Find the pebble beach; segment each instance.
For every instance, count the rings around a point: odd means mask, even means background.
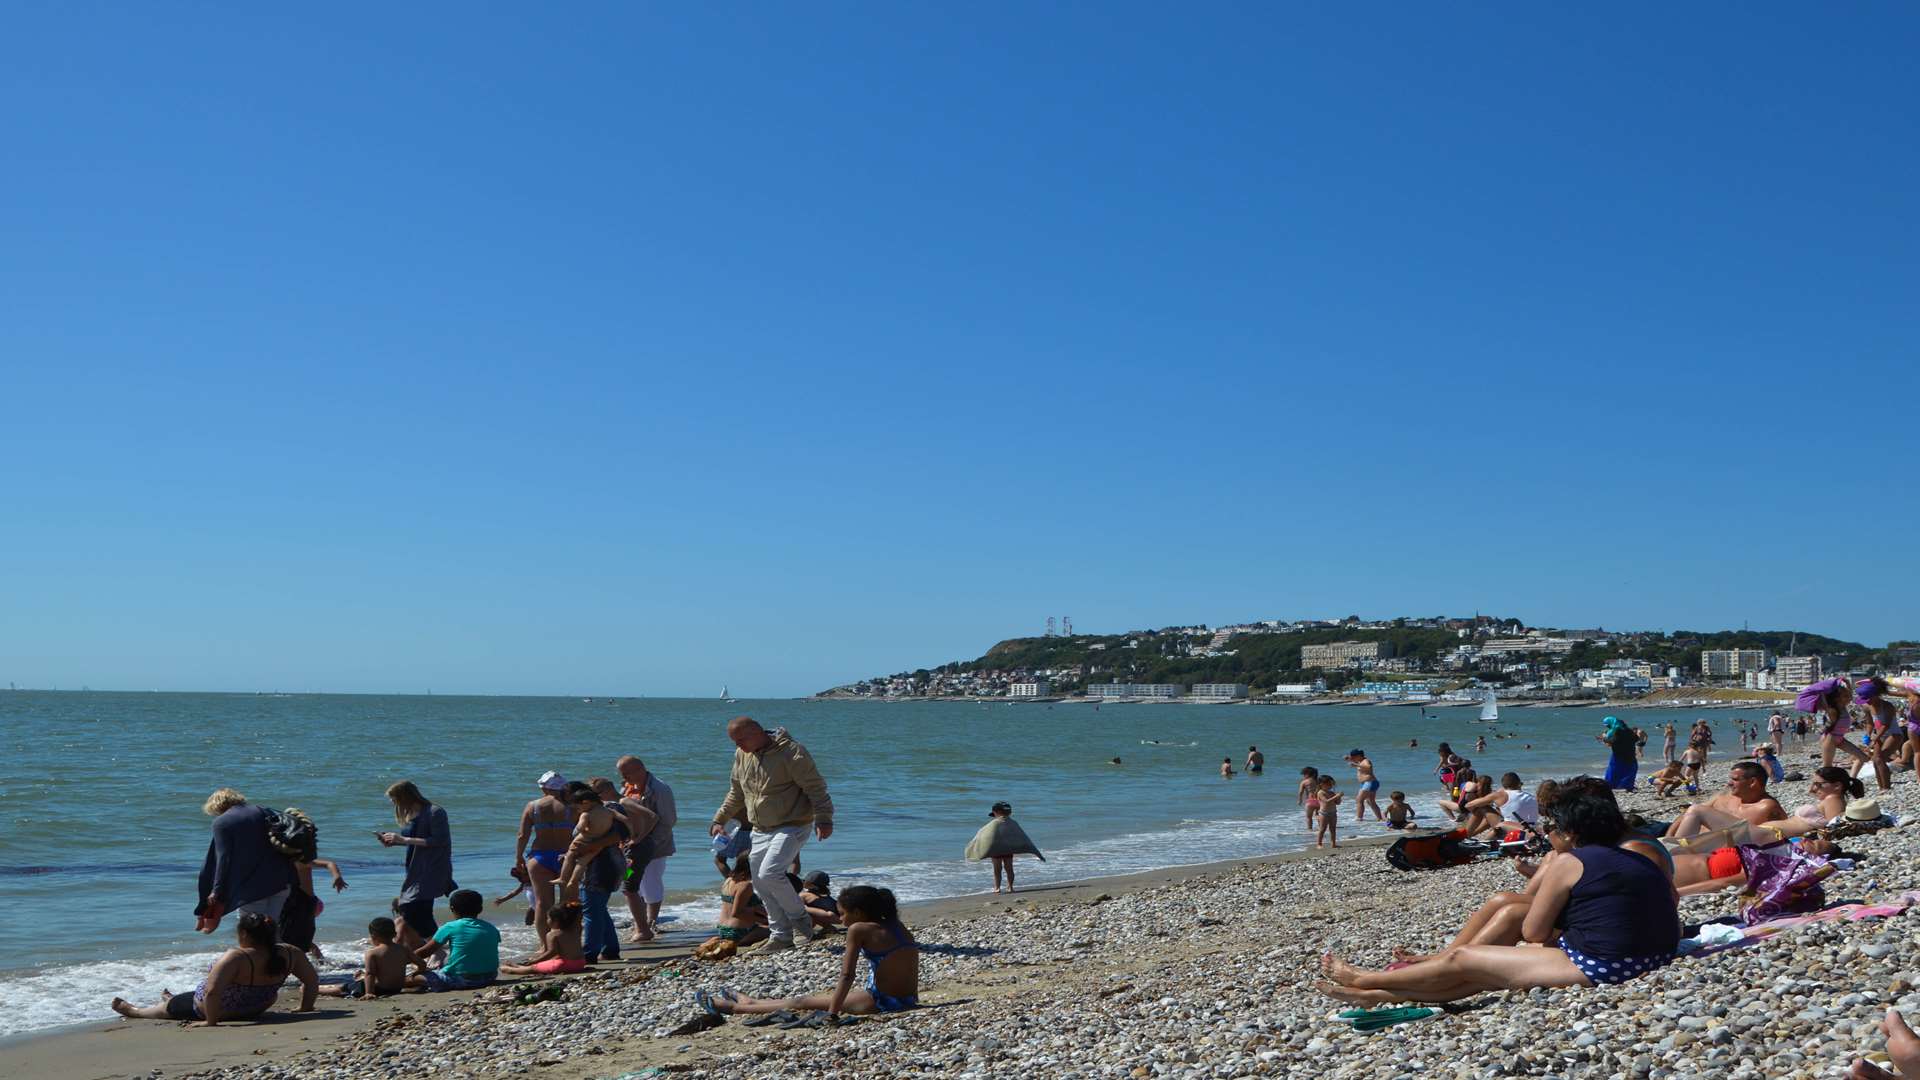
[[[723,985],[760,997],[830,989],[842,956],[834,938],[787,954],[704,965],[684,958],[625,964],[566,980],[564,1000],[521,1006],[507,985],[457,1001],[413,997],[391,1014],[337,1035],[314,1023],[294,1049],[284,1043],[215,1067],[167,1066],[130,1075],[243,1080],[327,1080],[420,1074],[470,1078],[534,1074],[566,1080],[674,1074],[718,1077],[841,1076],[1086,1077],[1391,1076],[1828,1077],[1883,1046],[1876,1025],[1889,1004],[1920,1015],[1920,965],[1913,947],[1920,915],[1808,925],[1741,948],[1683,959],[1637,980],[1610,987],[1483,994],[1454,1004],[1427,1019],[1361,1034],[1336,1017],[1342,1007],[1311,990],[1326,950],[1365,966],[1384,966],[1390,948],[1437,949],[1489,893],[1521,883],[1509,859],[1410,874],[1389,867],[1377,842],[1343,848],[917,906],[906,915],[922,944],[922,1009],[825,1030],[745,1027],[740,1017],[703,1031],[692,990]],[[1904,824],[1846,842],[1865,861],[1828,881],[1828,901],[1888,900],[1920,885],[1920,831],[1906,824],[1915,804],[1913,777],[1902,773],[1880,803]],[[116,1037],[149,1044],[160,1062],[197,1034],[157,1025],[120,1025]],[[1681,918],[1691,924],[1734,912],[1733,893],[1683,899]],[[1642,789],[1620,801],[1652,817],[1672,818],[1688,800],[1659,799]],[[52,1056],[47,1076],[88,1075],[84,1052],[65,1069]],[[1784,755],[1789,770],[1811,771],[1804,748]],[[1773,786],[1791,809],[1804,784]],[[1725,762],[1708,773],[1723,782]]]

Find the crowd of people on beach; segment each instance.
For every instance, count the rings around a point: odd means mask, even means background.
[[[1626,981],[1675,961],[1709,929],[1682,926],[1679,898],[1724,889],[1741,890],[1741,925],[1753,926],[1818,910],[1825,901],[1821,881],[1867,856],[1840,847],[1895,823],[1868,794],[1859,773],[1871,767],[1880,791],[1891,790],[1894,770],[1912,771],[1920,733],[1920,680],[1824,679],[1799,693],[1797,718],[1778,711],[1768,718],[1763,741],[1758,723],[1734,719],[1743,746],[1722,793],[1683,808],[1670,822],[1622,811],[1615,792],[1633,790],[1648,734],[1607,716],[1597,738],[1610,749],[1605,776],[1545,781],[1529,794],[1512,771],[1502,775],[1499,789],[1444,743],[1436,771],[1447,796],[1439,802],[1463,840],[1485,832],[1537,834],[1552,850],[1541,860],[1515,859],[1523,886],[1491,895],[1469,918],[1445,948],[1425,955],[1397,948],[1386,967],[1368,970],[1326,953],[1316,988],[1332,999],[1369,1008],[1413,1002],[1443,1003],[1486,991],[1589,986]],[[1674,724],[1664,726],[1666,766],[1649,779],[1656,795],[1700,794],[1699,777],[1715,743],[1713,724],[1702,718],[1691,727],[1685,751],[1677,755]],[[1890,1011],[1883,1026],[1897,1074],[1857,1061],[1850,1075],[1859,1078],[1920,1077],[1920,1043],[1897,1012]],[[1787,770],[1780,757],[1790,745],[1818,739],[1820,763],[1808,777]],[[1767,785],[1808,779],[1806,802],[1789,812]],[[1303,770],[1302,802],[1312,788],[1311,770]],[[1850,770],[1834,763],[1842,755],[1853,759]]]
[[[204,803],[213,828],[193,910],[201,932],[213,933],[228,914],[236,916],[234,946],[218,956],[197,988],[143,1006],[115,997],[111,1007],[127,1018],[172,1020],[207,1026],[258,1017],[272,1007],[289,978],[301,984],[300,1012],[312,1012],[320,995],[368,1000],[394,994],[479,989],[507,978],[564,975],[621,959],[621,946],[655,940],[677,813],[673,790],[631,754],[614,762],[615,776],[577,781],[550,769],[535,780],[536,795],[521,812],[510,889],[492,900],[494,907],[524,899],[537,947],[529,957],[502,959],[500,929],[486,918],[487,898],[455,882],[449,816],[410,780],[386,789],[397,828],[375,833],[382,846],[405,848],[405,877],[388,915],[371,920],[360,970],[343,982],[320,983],[313,920],[325,909],[313,886],[313,868],[329,870],[336,890],[348,887],[336,863],[318,857],[318,827],[301,812],[256,806],[235,789],[219,788]],[[845,932],[848,958],[834,991],[780,1002],[702,993],[699,1003],[713,1014],[811,1009],[834,1015],[915,1008],[918,991],[917,946],[889,890],[855,885],[831,896],[824,871],[800,877],[802,846],[833,835],[833,803],[813,757],[783,729],[769,730],[743,716],[726,726],[734,753],[728,788],[709,825],[722,904],[709,945],[768,953],[798,948],[829,932]],[[1012,889],[1012,855],[1038,852],[1000,802],[968,855],[990,861]],[[623,942],[607,907],[617,892],[624,897],[633,925]],[[851,985],[859,956],[867,959],[871,974],[864,988]],[[453,919],[439,923],[434,908],[444,898]]]
[[[1448,837],[1542,857],[1513,859],[1523,883],[1488,897],[1438,952],[1394,950],[1391,964],[1369,970],[1327,953],[1315,987],[1330,998],[1362,1007],[1450,1001],[1487,991],[1589,986],[1626,981],[1676,961],[1698,929],[1681,925],[1680,897],[1724,889],[1742,890],[1742,919],[1760,921],[1817,907],[1823,878],[1863,857],[1840,846],[1891,824],[1860,777],[1869,768],[1881,792],[1914,766],[1920,743],[1920,680],[1825,679],[1800,692],[1798,717],[1776,711],[1764,724],[1733,718],[1742,749],[1723,791],[1659,820],[1622,810],[1615,793],[1637,790],[1650,733],[1608,716],[1595,736],[1610,755],[1603,775],[1525,784],[1517,771],[1486,772],[1442,741],[1433,770]],[[486,898],[454,882],[448,815],[408,780],[386,790],[397,828],[377,833],[381,845],[405,848],[406,876],[388,916],[371,921],[361,969],[347,982],[322,986],[314,967],[313,917],[325,909],[312,878],[317,866],[346,888],[338,866],[317,856],[316,828],[297,811],[275,813],[226,788],[213,792],[204,808],[214,825],[194,911],[204,932],[236,914],[235,945],[216,960],[199,988],[146,1006],[113,1000],[122,1016],[212,1024],[260,1016],[290,979],[301,983],[300,1011],[310,1011],[321,994],[369,999],[400,992],[474,989],[508,978],[568,974],[620,958],[622,945],[654,939],[677,811],[672,790],[635,756],[614,762],[616,776],[577,781],[546,771],[521,814],[512,887],[494,905],[524,897],[538,947],[527,957],[502,959],[500,930],[485,919]],[[802,848],[833,833],[834,806],[814,759],[787,733],[741,716],[726,726],[735,752],[727,791],[709,823],[720,908],[712,934],[696,954],[706,959],[798,949],[827,933],[845,934],[840,976],[831,990],[776,1000],[703,989],[694,998],[705,1016],[820,1013],[825,1024],[844,1014],[902,1011],[919,1004],[919,946],[890,891],[861,884],[832,892],[830,875],[801,868]],[[1681,740],[1672,722],[1662,731],[1665,763],[1645,781],[1658,797],[1696,797],[1717,737],[1704,717]],[[966,849],[967,858],[992,862],[996,892],[1014,887],[1013,855],[1041,855],[1001,801]],[[1364,749],[1344,755],[1356,782],[1354,821],[1411,831],[1420,818],[1403,790],[1377,801],[1382,779]],[[1345,798],[1335,777],[1303,767],[1296,799],[1319,846],[1336,846]],[[1788,769],[1782,757],[1817,740],[1819,765],[1808,776]],[[625,942],[616,936],[607,904],[622,892],[633,922]],[[1789,811],[1771,785],[1806,781],[1805,803]],[[1895,1014],[1888,1019],[1890,1046],[1920,1047]],[[1895,1054],[1902,1075],[1920,1077],[1920,1056]],[[1264,754],[1250,745],[1244,768],[1264,772]],[[454,918],[437,924],[434,904],[444,897]],[[1891,1076],[1861,1065],[1856,1076]]]

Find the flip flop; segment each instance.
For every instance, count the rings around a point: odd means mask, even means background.
[[[798,1019],[798,1015],[788,1010],[779,1010],[772,1013],[759,1015],[742,1022],[743,1026],[760,1027],[778,1024],[783,1025],[789,1021]]]
[[[825,1014],[821,1012],[815,1012],[803,1017],[798,1016],[778,1026],[783,1029],[820,1028],[826,1026]]]
[[[1422,1007],[1407,1007],[1378,1010],[1368,1015],[1352,1020],[1352,1029],[1358,1032],[1370,1032],[1380,1030],[1403,1023],[1423,1019],[1437,1014],[1438,1010]]]
[[[717,1017],[722,1015],[715,1005],[711,994],[704,990],[695,990],[694,997],[696,1003],[705,1013]]]

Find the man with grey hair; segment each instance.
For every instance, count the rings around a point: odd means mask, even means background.
[[[766,905],[770,937],[759,949],[768,953],[793,948],[796,938],[809,942],[814,936],[811,919],[787,876],[811,828],[822,842],[831,836],[833,810],[826,785],[809,754],[782,729],[770,734],[751,718],[742,716],[729,722],[726,733],[736,746],[728,794],[713,819],[709,833],[717,837],[731,820],[743,815],[751,828],[750,864],[755,893]]]
[[[653,940],[657,935],[657,919],[664,896],[664,868],[666,859],[675,853],[673,830],[677,820],[677,807],[672,789],[656,775],[652,774],[638,756],[626,755],[616,761],[616,769],[623,782],[621,802],[634,804],[654,815],[655,823],[648,834],[635,836],[627,848],[632,869],[623,884],[623,890],[634,924],[627,943],[638,944]]]

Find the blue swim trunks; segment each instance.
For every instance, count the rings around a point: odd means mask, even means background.
[[[552,873],[558,874],[562,868],[565,852],[558,849],[534,849],[528,851],[525,856],[527,861],[538,865]]]
[[[1373,779],[1359,783],[1359,790],[1365,792],[1377,792],[1381,786],[1379,779]]]

